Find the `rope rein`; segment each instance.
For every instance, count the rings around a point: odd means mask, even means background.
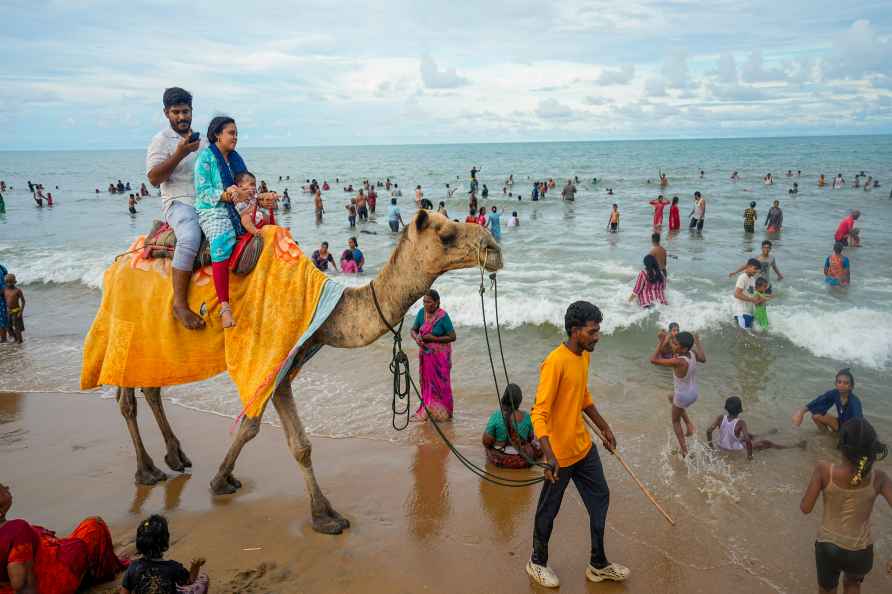
[[[438,435],[452,453],[467,470],[482,479],[497,485],[509,487],[526,487],[545,481],[543,476],[521,479],[497,475],[476,464],[459,451],[443,431],[435,417],[429,411],[411,374],[408,357],[403,348],[401,335],[404,317],[396,328],[386,318],[379,303],[374,286],[374,281],[370,281],[369,286],[373,302],[380,318],[393,336],[392,358],[389,367],[393,378],[393,389],[392,409],[393,413],[392,426],[399,431],[403,430],[408,426],[410,417],[410,388],[414,391]],[[398,424],[397,418],[406,415],[406,422]],[[399,403],[405,399],[405,407],[400,407]]]

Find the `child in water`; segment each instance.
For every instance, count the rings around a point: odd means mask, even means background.
[[[510,227],[515,227],[519,226],[519,220],[517,211],[512,211],[510,218],[508,219],[507,226]]]
[[[765,302],[755,304],[753,310],[754,320],[762,330],[766,330],[769,324]],[[766,301],[773,299],[774,295],[771,294],[769,283],[763,276],[756,279],[754,287],[755,287],[754,296],[761,297]]]
[[[820,494],[823,501],[823,515],[815,543],[815,556],[820,592],[837,592],[840,575],[844,575],[844,591],[848,594],[856,594],[861,591],[860,584],[873,567],[873,536],[871,532],[870,520],[876,498],[881,494],[892,507],[892,481],[883,471],[873,469],[874,463],[887,457],[887,446],[880,442],[874,429],[866,419],[858,418],[845,423],[840,432],[839,448],[843,459],[841,464],[818,462],[800,504],[801,511],[805,514],[811,513]],[[886,570],[892,574],[892,561]]]
[[[746,424],[740,416],[742,412],[742,403],[739,397],[734,396],[726,399],[724,408],[727,414],[719,415],[707,430],[706,435],[709,446],[713,448],[713,432],[719,428],[718,448],[725,451],[740,451],[746,448],[748,461],[753,459],[753,451],[768,449],[787,449],[793,447],[805,448],[806,443],[804,439],[795,446],[782,445],[765,439],[757,439],[756,435],[749,433]]]
[[[850,282],[850,265],[848,257],[842,255],[844,244],[838,241],[834,245],[832,254],[825,259],[824,269],[825,283],[831,286],[848,286]]]
[[[266,224],[272,224],[274,221],[270,212],[258,205],[256,179],[252,173],[245,171],[236,175],[234,180],[239,189],[248,192],[251,197],[247,200],[235,204],[238,213],[240,214],[241,222],[247,232],[255,236],[260,234],[259,228]]]
[[[341,265],[341,273],[350,273],[355,274],[359,272],[357,264],[354,258],[353,251],[347,248],[342,254],[340,265]]]
[[[356,224],[357,212],[356,199],[351,199],[349,204],[346,205],[345,208],[348,212],[348,221],[350,228],[355,228]]]
[[[657,344],[660,351],[660,356],[665,359],[670,359],[674,357],[674,352],[672,344],[672,340],[677,336],[680,330],[678,323],[675,322],[671,322],[668,327],[668,332],[661,330],[657,333],[658,342]],[[663,340],[668,336],[669,340]]]
[[[743,216],[744,220],[744,231],[747,233],[754,233],[754,225],[757,218],[757,212],[755,208],[757,202],[753,201],[750,204],[749,208],[745,209]]]
[[[137,530],[136,547],[141,557],[133,561],[124,575],[120,590],[121,594],[205,594],[208,590],[209,581],[207,575],[199,575],[199,570],[205,563],[205,559],[199,558],[192,560],[189,572],[177,561],[163,559],[163,554],[169,547],[170,536],[166,519],[159,515],[153,515],[141,522]]]
[[[612,210],[610,216],[608,224],[608,228],[611,233],[616,233],[618,229],[619,217],[619,213],[618,206],[615,202],[612,206]]]
[[[673,368],[674,393],[669,396],[671,404],[671,416],[673,428],[678,440],[682,457],[686,457],[688,452],[685,437],[693,436],[695,431],[694,425],[687,414],[687,409],[699,398],[699,390],[696,378],[697,363],[706,363],[705,353],[698,337],[688,332],[680,332],[673,338],[666,334],[663,338],[650,359],[652,364]],[[675,354],[672,359],[665,359],[662,355],[665,345],[670,340]],[[686,427],[682,430],[682,421]]]
[[[25,305],[25,298],[22,290],[16,286],[17,280],[15,275],[10,273],[5,276],[4,281],[5,285],[2,292],[2,296],[6,303],[7,317],[7,328],[4,329],[9,332],[16,343],[23,343],[23,333],[25,329],[23,321],[23,316]],[[4,333],[2,342],[6,342],[6,333]]]

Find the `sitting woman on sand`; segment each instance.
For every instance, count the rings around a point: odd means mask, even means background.
[[[806,413],[811,413],[813,422],[820,429],[828,429],[835,432],[850,419],[863,417],[861,401],[853,392],[855,381],[853,375],[847,367],[837,372],[835,380],[835,389],[828,391],[814,399],[804,407],[797,410],[794,414],[792,420],[795,426],[800,426]],[[837,412],[836,418],[827,414],[830,409],[835,407]]]
[[[667,304],[664,291],[666,285],[665,278],[656,259],[653,255],[649,254],[643,259],[645,269],[639,272],[636,282],[628,301],[632,301],[637,298],[639,305],[643,308],[647,308],[652,306],[656,302],[663,304]]]
[[[800,509],[805,514],[811,513],[820,494],[823,500],[823,517],[814,546],[818,581],[820,592],[837,592],[840,575],[844,573],[844,591],[848,594],[856,594],[861,591],[860,584],[873,567],[874,554],[870,520],[876,498],[881,494],[892,507],[892,479],[882,471],[873,469],[874,463],[887,457],[887,447],[880,442],[875,430],[867,420],[860,418],[845,422],[840,432],[839,446],[843,459],[841,465],[818,461],[806,491],[801,500]],[[888,570],[892,574],[892,561]]]
[[[207,594],[209,583],[207,575],[199,575],[199,570],[206,563],[204,558],[193,559],[189,571],[177,561],[163,559],[164,553],[168,550],[170,538],[167,520],[162,516],[155,514],[141,522],[137,530],[136,539],[136,547],[141,557],[132,562],[123,578],[119,594]]]
[[[528,412],[519,410],[522,399],[522,390],[515,384],[508,384],[502,397],[500,409],[492,413],[489,419],[482,438],[482,443],[486,451],[487,460],[496,466],[507,468],[527,468],[532,465],[530,461],[540,459],[543,453],[534,435],[531,418]]]
[[[415,413],[415,420],[426,420],[428,411],[437,421],[451,420],[453,415],[453,400],[451,384],[451,358],[452,344],[456,339],[456,334],[450,318],[440,307],[440,296],[436,290],[430,289],[423,296],[423,306],[418,312],[410,334],[419,347],[421,395],[423,403]]]
[[[0,593],[73,594],[83,585],[108,581],[125,568],[127,563],[116,556],[109,531],[102,519],[97,517],[89,518],[80,523],[68,537],[59,538],[51,531],[21,519],[7,520],[7,513],[14,502],[9,486],[0,484]]]

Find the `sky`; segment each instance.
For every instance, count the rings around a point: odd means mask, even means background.
[[[6,28],[3,44],[4,65],[0,73],[0,150],[142,148],[164,124],[161,99],[165,87],[182,86],[194,94],[194,128],[202,132],[213,115],[228,114],[237,120],[242,146],[293,146],[587,140],[892,133],[892,1],[786,0],[782,1],[696,0],[507,0],[503,2],[402,0],[269,2],[260,0],[202,2],[74,0],[0,0]]]

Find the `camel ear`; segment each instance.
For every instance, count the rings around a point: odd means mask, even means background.
[[[415,222],[416,230],[420,232],[427,228],[430,224],[430,218],[426,209],[420,209],[416,215]]]

